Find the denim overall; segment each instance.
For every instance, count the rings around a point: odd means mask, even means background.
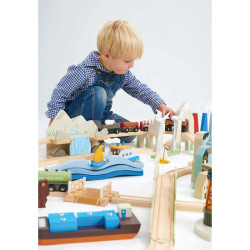
[[[112,105],[112,100],[116,93],[121,87],[123,81],[124,75],[115,74],[102,71],[94,69],[96,72],[94,84],[77,97],[76,99],[65,104],[65,110],[68,115],[72,118],[81,115],[87,120],[99,120],[103,125],[106,119],[114,120],[118,123],[123,121],[128,123],[128,120],[116,114],[111,111]],[[131,136],[129,137],[123,137],[122,140],[126,142],[130,142],[136,137]]]

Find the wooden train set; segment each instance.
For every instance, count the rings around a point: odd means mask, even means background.
[[[48,185],[52,196],[64,196],[64,201],[81,203],[94,205],[105,206],[110,202],[115,204],[124,203],[128,203],[135,206],[152,207],[153,211],[152,223],[149,249],[152,250],[164,245],[165,249],[172,249],[173,245],[173,221],[175,210],[195,212],[203,212],[206,205],[205,214],[207,220],[211,221],[212,217],[212,188],[205,206],[203,202],[195,202],[175,201],[174,195],[176,174],[174,171],[159,175],[158,168],[161,153],[163,133],[169,134],[173,134],[173,140],[164,143],[170,145],[179,142],[181,137],[184,141],[194,145],[194,158],[187,168],[178,169],[177,173],[177,177],[189,174],[192,176],[192,180],[197,177],[198,173],[196,169],[200,166],[200,158],[204,164],[204,153],[208,160],[212,152],[208,150],[211,146],[211,138],[207,136],[207,132],[198,132],[196,137],[190,127],[195,127],[189,112],[188,119],[183,120],[184,115],[181,110],[177,113],[182,121],[179,125],[174,122],[167,119],[165,121],[131,122],[97,126],[93,129],[82,134],[77,132],[72,133],[66,126],[67,130],[63,131],[62,136],[58,139],[56,131],[49,132],[51,136],[47,134],[47,138],[39,140],[38,145],[46,144],[47,158],[39,161],[39,167],[44,167],[48,165],[62,163],[74,159],[78,159],[93,160],[95,154],[90,151],[94,149],[95,153],[98,146],[103,144],[103,140],[110,138],[137,135],[137,145],[146,145],[146,147],[136,148],[133,151],[138,154],[142,153],[157,152],[156,157],[153,198],[121,195],[116,191],[111,191],[111,186],[105,191],[86,188],[84,184],[79,185],[74,183],[71,178],[68,186],[65,185],[66,179],[60,182],[50,179]],[[49,217],[39,219],[39,244],[57,244],[103,240],[126,239],[134,237],[139,232],[140,224],[137,225],[138,230],[132,234],[128,236],[127,231],[123,231],[122,221],[128,221],[132,219],[120,219],[120,225],[113,229],[115,233],[110,233],[102,222],[101,225],[96,224],[92,225],[86,224],[84,228],[76,224],[73,232],[68,232],[54,233],[50,231]],[[88,143],[84,150],[88,149],[88,153],[70,155],[70,147],[77,138],[85,138],[84,142]],[[126,156],[132,161],[138,159],[128,153],[121,154],[119,146],[111,146],[110,152],[115,158],[118,154],[119,157]],[[64,150],[65,154],[58,154],[59,150]],[[203,236],[206,233],[200,232],[197,228],[199,235]],[[60,177],[60,171],[58,168],[56,175]],[[45,174],[41,173],[42,179],[46,179]],[[155,137],[155,145],[153,145],[152,138]],[[108,154],[99,149],[103,155]],[[68,177],[72,173],[67,170]],[[185,149],[190,149],[190,147],[185,145]],[[198,159],[198,153],[203,156]],[[204,150],[202,149],[203,145],[207,145]],[[54,172],[52,171],[38,171],[40,172]],[[117,214],[113,210],[110,214]],[[166,193],[171,194],[166,198]],[[165,205],[160,205],[163,200]],[[123,211],[126,215],[127,208]],[[99,232],[92,234],[96,230]],[[207,235],[207,240],[211,240]],[[73,216],[74,220],[78,219]]]

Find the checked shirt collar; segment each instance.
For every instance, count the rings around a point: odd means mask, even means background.
[[[92,51],[83,62],[85,67],[95,67],[100,70],[103,71],[110,73],[101,63],[98,59],[98,58],[100,55],[98,51]]]

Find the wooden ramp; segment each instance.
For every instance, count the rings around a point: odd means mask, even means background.
[[[152,228],[149,247],[148,246],[148,250],[154,250],[172,249],[173,245],[173,235],[174,219],[173,221],[174,215],[174,191],[175,173],[172,171],[162,175],[157,175],[157,181],[155,195],[155,200],[153,210]]]
[[[162,175],[158,175],[156,181],[156,185],[154,197],[153,211],[151,231],[150,239],[150,243],[148,249],[149,250],[165,250],[173,248],[173,243],[174,221],[174,210],[175,176],[175,171],[170,171]],[[191,166],[180,169],[177,170],[177,178],[191,173]]]

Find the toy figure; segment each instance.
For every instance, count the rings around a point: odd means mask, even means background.
[[[38,187],[38,208],[44,208],[47,201],[47,197],[49,194],[49,187],[48,182],[45,178],[44,180],[39,180]]]

